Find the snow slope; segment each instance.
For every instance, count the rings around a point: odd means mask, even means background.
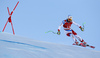
[[[63,45],[59,44],[44,42],[31,39],[18,36],[7,33],[1,32],[0,35],[0,58],[100,58],[100,51],[96,51],[91,49],[91,50],[83,48],[72,46]]]

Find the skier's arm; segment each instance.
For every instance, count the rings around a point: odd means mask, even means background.
[[[60,35],[60,31],[61,27],[63,24],[62,22],[58,28],[58,30],[57,34]]]
[[[84,28],[83,28],[78,24],[76,22],[72,21],[74,25],[78,26],[81,30],[82,31],[84,31]]]
[[[58,28],[58,30],[59,32],[63,24],[62,22]]]

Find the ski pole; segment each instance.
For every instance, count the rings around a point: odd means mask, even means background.
[[[83,25],[83,30],[84,28],[84,24],[87,24],[85,22],[81,25]]]
[[[48,31],[44,33],[47,33],[52,32],[54,34],[58,34],[56,32],[52,31]]]

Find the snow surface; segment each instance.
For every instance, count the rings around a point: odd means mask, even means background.
[[[100,58],[100,51],[96,51],[91,49],[90,51],[90,49],[82,48],[74,46],[63,45],[59,44],[52,43],[40,41],[35,40],[31,39],[18,36],[3,32],[1,32],[0,35],[0,58]]]

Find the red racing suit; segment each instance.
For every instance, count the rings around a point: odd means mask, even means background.
[[[76,37],[76,39],[77,37],[79,41],[83,42],[83,39],[82,38],[78,36],[76,32],[73,32],[75,31],[71,29],[71,25],[73,24],[79,27],[80,29],[81,27],[81,26],[73,21],[71,22],[66,21],[68,20],[63,20],[61,24],[58,28],[58,31],[60,31],[62,25],[64,28],[65,32],[67,36],[72,36],[72,35]],[[77,41],[74,37],[74,41],[76,42]]]

